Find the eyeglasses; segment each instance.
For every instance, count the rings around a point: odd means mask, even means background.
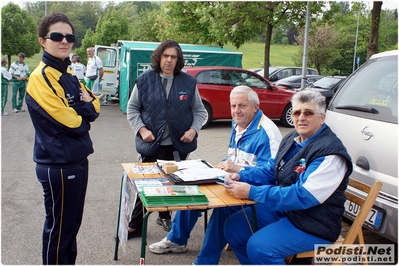
[[[62,33],[56,32],[51,32],[49,35],[44,37],[45,39],[49,39],[56,42],[60,42],[65,38],[68,43],[74,43],[76,38],[74,34],[69,34],[63,35]]]
[[[170,57],[171,57],[172,60],[176,60],[177,59],[177,55],[162,54],[162,57],[166,59]]]
[[[309,118],[313,116],[314,114],[315,116],[315,112],[311,110],[305,110],[303,111],[299,110],[295,110],[297,111],[293,111],[292,114],[293,117],[297,118],[302,114],[306,117],[304,118]]]

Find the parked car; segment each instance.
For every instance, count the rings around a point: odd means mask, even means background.
[[[302,67],[288,66],[279,66],[277,67],[269,67],[269,76],[268,80],[271,82],[275,82],[279,80],[287,77],[296,75],[301,76],[302,74]],[[307,68],[307,75],[318,75],[318,74],[317,70],[311,68]],[[262,67],[262,69],[256,72],[260,75],[264,77],[264,70]]]
[[[257,72],[263,69],[261,68],[249,68],[248,70],[255,72]]]
[[[284,90],[278,88],[266,79],[251,71],[242,68],[224,67],[219,67],[192,67],[184,69],[187,73],[197,79],[197,84],[201,98],[207,111],[207,118],[203,128],[207,126],[212,120],[219,119],[231,119],[230,102],[229,96],[231,91],[235,86],[244,85],[251,87],[257,92],[260,100],[260,109],[271,119],[279,119],[284,126],[289,127],[293,127],[293,121],[291,115],[292,110],[291,99],[295,92]]]
[[[398,238],[398,50],[374,54],[348,78],[338,90],[332,99],[326,114],[326,122],[343,142],[352,158],[354,170],[350,177],[371,185],[376,180],[382,181],[383,185],[378,197],[365,223],[365,227],[392,241],[397,242]],[[345,217],[353,220],[359,211],[358,204],[348,201],[345,204]],[[348,186],[348,190],[357,191],[353,188]]]
[[[273,83],[278,87],[278,88],[295,91],[301,89],[302,81],[302,75],[299,76],[295,75],[296,76],[292,76],[285,78],[281,79]],[[305,80],[305,87],[306,87],[323,78],[325,76],[317,75],[306,75]]]
[[[326,97],[327,106],[328,105],[334,95],[339,88],[347,78],[347,76],[327,76],[323,78],[322,78],[305,88],[306,89],[311,90],[318,91],[323,95]]]

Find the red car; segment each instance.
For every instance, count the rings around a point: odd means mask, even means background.
[[[260,101],[260,108],[266,116],[272,119],[279,119],[284,126],[289,127],[293,127],[291,99],[295,92],[281,89],[278,88],[266,79],[256,73],[245,69],[239,68],[219,66],[211,67],[195,67],[185,68],[184,71],[197,79],[197,84],[203,103],[208,114],[203,129],[213,120],[218,119],[231,119],[230,103],[229,98],[230,93],[233,88],[240,85],[245,85],[254,89],[258,94]]]

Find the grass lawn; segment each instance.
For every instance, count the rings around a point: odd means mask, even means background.
[[[237,50],[233,45],[225,45],[224,48],[233,51],[243,52],[243,57],[242,64],[244,69],[253,68],[259,68],[263,67],[264,49],[264,43],[246,43]],[[295,66],[294,58],[297,53],[303,48],[295,45],[271,45],[271,66]],[[25,58],[24,62],[28,65],[31,72],[35,69],[41,60],[42,52],[39,53],[30,58]],[[12,56],[11,63],[17,61],[17,56]],[[302,63],[302,57],[298,60]]]
[[[250,68],[263,68],[264,52],[265,43],[246,43],[237,50],[233,45],[225,45],[224,48],[233,51],[243,52],[243,61],[242,59],[243,68],[247,69]],[[295,66],[294,59],[296,55],[300,51],[304,48],[296,45],[272,45],[270,51],[270,62],[272,66]],[[299,62],[302,62],[302,58],[299,58]]]

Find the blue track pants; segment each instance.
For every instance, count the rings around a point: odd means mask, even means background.
[[[195,265],[205,264],[209,265],[214,264],[219,264],[221,253],[227,242],[223,234],[223,227],[226,219],[234,213],[241,209],[241,207],[229,207],[227,208],[217,208],[213,209],[205,234],[201,251],[194,263]],[[190,234],[202,212],[194,210],[188,211],[177,211],[172,223],[172,228],[167,237],[170,241],[183,245],[187,245]]]
[[[227,240],[238,259],[241,264],[272,264],[276,265],[285,263],[284,259],[288,256],[313,249],[315,244],[330,244],[331,242],[304,232],[296,228],[283,213],[271,211],[261,204],[255,205],[256,211],[258,231],[252,234],[248,222],[252,225],[252,212],[250,208],[245,208],[245,213],[241,210],[232,215],[226,220],[224,228],[224,234]]]
[[[42,185],[44,194],[44,203],[46,215],[43,232],[43,240],[42,254],[43,264],[75,264],[77,253],[77,246],[76,239],[82,220],[86,191],[88,180],[88,160],[79,165],[57,167],[40,165],[36,165],[36,172],[38,179]]]

